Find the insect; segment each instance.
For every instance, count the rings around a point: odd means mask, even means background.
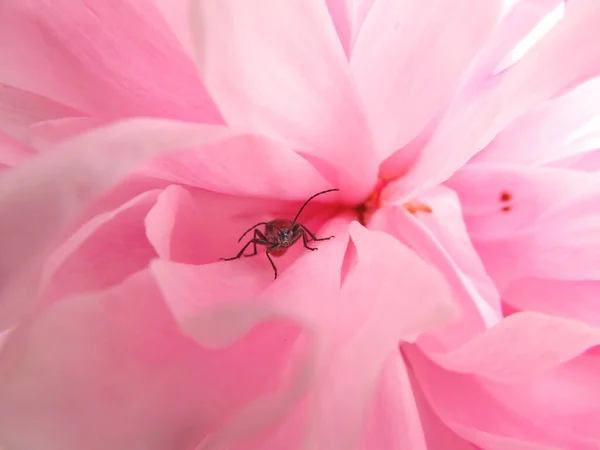
[[[317,250],[316,248],[308,246],[309,239],[313,241],[322,241],[332,239],[334,236],[322,238],[318,238],[302,224],[297,222],[299,216],[308,203],[316,197],[329,192],[339,191],[339,189],[330,189],[315,194],[308,199],[302,206],[292,221],[285,219],[278,219],[268,222],[260,222],[254,225],[244,232],[238,240],[239,243],[247,233],[254,229],[254,238],[248,241],[236,256],[229,258],[221,258],[221,260],[228,261],[238,259],[244,256],[250,257],[257,255],[257,245],[267,246],[266,255],[274,271],[274,280],[278,275],[277,267],[270,256],[278,257],[286,253],[287,249],[293,245],[301,238],[305,248],[312,251]],[[243,254],[252,243],[253,247],[253,252],[246,255]],[[263,232],[256,228],[262,225],[266,226]]]

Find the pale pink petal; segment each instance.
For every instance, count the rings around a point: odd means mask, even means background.
[[[468,266],[458,266],[456,258],[461,256],[446,252],[436,234],[417,218],[405,210],[404,206],[398,206],[388,205],[377,212],[369,226],[376,229],[385,231],[415,251],[419,256],[439,270],[444,276],[446,281],[452,289],[452,297],[460,311],[461,321],[448,324],[435,331],[432,335],[427,337],[427,348],[431,345],[435,348],[441,345],[444,348],[450,348],[461,344],[486,328],[486,324],[494,324],[498,319],[497,306],[492,293],[484,291],[480,293],[462,270],[473,270]],[[487,298],[481,297],[483,293]]]
[[[412,215],[422,226],[428,230],[439,245],[452,259],[460,278],[469,292],[487,326],[493,325],[501,318],[500,301],[498,293],[492,281],[485,272],[485,268],[471,242],[469,234],[465,225],[460,202],[455,192],[443,186],[439,186],[425,193],[418,199],[433,210],[431,214],[418,214]]]
[[[579,195],[584,195],[597,183],[592,175],[578,172],[553,168],[536,168],[503,164],[469,164],[454,174],[447,184],[458,194],[468,230],[472,238],[478,241],[490,239],[506,239],[525,230],[536,222],[542,214],[554,205],[569,201]]]
[[[28,140],[34,147],[42,149],[48,149],[59,142],[83,133],[109,124],[108,121],[96,118],[88,117],[75,117],[64,118],[40,121],[31,125],[27,131]]]
[[[84,225],[71,236],[47,258],[43,274],[43,295],[46,300],[56,299],[85,292],[98,291],[119,283],[132,274],[147,267],[152,259],[156,257],[156,253],[145,235],[144,219],[156,202],[160,191],[153,190],[140,195],[113,211],[99,215]]]
[[[596,148],[586,152],[579,152],[576,154],[560,160],[548,163],[548,167],[559,167],[571,169],[586,172],[596,172],[600,171],[600,148]]]
[[[216,319],[203,323],[213,313],[217,314],[219,310],[229,310],[232,306],[241,309],[257,306],[258,312],[284,313],[290,317],[290,308],[302,305],[312,311],[311,318],[324,308],[329,311],[334,305],[326,305],[335,301],[340,288],[342,262],[348,241],[347,220],[338,219],[319,230],[313,230],[319,235],[335,235],[334,239],[320,243],[318,251],[310,252],[297,246],[301,252],[299,258],[294,260],[292,255],[274,258],[279,270],[279,278],[273,282],[273,271],[263,252],[252,258],[242,258],[236,261],[223,261],[197,266],[156,261],[152,265],[152,269],[174,316],[179,322],[182,329],[206,344],[206,331],[220,326]],[[223,251],[239,247],[238,243],[222,241]],[[314,293],[318,289],[318,303],[306,301],[308,292]],[[259,298],[265,295],[274,299],[272,303]],[[311,282],[298,284],[298,280],[311,280]],[[293,263],[286,267],[286,260]],[[197,317],[205,318],[201,323]],[[299,317],[298,311],[292,311]],[[224,340],[233,339],[224,336]]]
[[[323,303],[323,297],[312,302],[321,304],[321,314],[313,316],[306,300],[297,310],[319,329],[326,333],[319,369],[323,371],[309,399],[309,405],[315,408],[310,417],[308,447],[348,450],[359,449],[365,415],[373,403],[379,378],[389,357],[398,351],[398,343],[404,338],[434,329],[456,317],[449,290],[437,270],[423,261],[413,252],[385,233],[367,230],[354,221],[350,226],[350,235],[357,252],[356,263],[349,271],[343,284],[335,308],[325,311],[329,306]],[[411,267],[411,271],[398,271],[397,267]],[[419,304],[420,308],[414,308],[415,302]],[[404,436],[412,441],[413,436]],[[287,303],[285,307],[295,307]]]
[[[571,281],[535,278],[531,277],[518,280],[510,284],[504,292],[502,297],[504,302],[520,310],[541,312],[549,315],[577,320],[600,329],[600,280],[579,280]]]
[[[600,331],[580,322],[532,312],[523,312],[510,315],[497,325],[458,348],[446,353],[429,352],[429,357],[438,364],[449,370],[481,377],[500,383],[513,383],[533,379],[548,370],[584,353],[600,343]]]
[[[190,13],[190,1],[180,1],[174,2],[170,0],[153,0],[153,2],[168,24],[171,31],[178,39],[180,44],[189,58],[193,60],[195,58],[194,49],[193,36],[191,28]]]
[[[305,199],[317,192],[335,187],[313,165],[287,145],[262,136],[240,135],[204,147],[202,152],[192,149],[164,156],[154,162],[144,173],[151,176],[179,183],[223,193],[234,195],[280,198]],[[354,186],[350,186],[342,195],[359,195]],[[335,193],[323,199],[332,202],[339,194]]]
[[[55,303],[38,316],[27,321],[9,337],[0,361],[0,432],[3,446],[43,450],[129,450],[135,448],[154,450],[195,448],[204,438],[217,431],[230,416],[258,397],[271,394],[288,387],[286,374],[298,339],[299,327],[282,321],[259,325],[240,339],[221,349],[205,349],[180,334],[151,278],[142,272],[116,288],[93,296],[71,298]]]
[[[459,85],[461,77],[476,54],[490,35],[499,19],[502,1],[496,0],[477,2],[462,0],[451,2],[410,0],[401,2],[390,0],[375,0],[359,33],[351,58],[351,67],[367,109],[376,144],[376,150],[381,161],[403,147],[423,130],[439,111],[447,105]]]
[[[440,126],[423,150],[420,158],[411,172],[401,180],[399,191],[408,197],[448,179],[453,173],[490,142],[497,133],[522,114],[542,102],[564,94],[577,85],[600,74],[600,55],[595,44],[595,34],[600,24],[600,3],[594,0],[581,0],[568,3],[565,17],[518,62],[495,80],[490,87],[471,99],[459,96],[450,108]]]
[[[500,450],[506,448],[515,449],[574,448],[592,450],[598,445],[599,433],[598,384],[594,382],[600,372],[600,360],[596,345],[599,343],[600,333],[583,324],[532,313],[518,313],[461,349],[449,354],[443,364],[452,366],[464,373],[446,370],[428,360],[414,348],[409,351],[410,363],[433,408],[447,425],[460,435],[481,447]]]
[[[0,256],[0,307],[14,311],[10,314],[0,313],[1,320],[11,322],[32,300],[31,294],[17,293],[22,286],[35,287],[37,275],[36,259],[46,251],[51,240],[92,201],[114,185],[130,172],[162,151],[198,146],[234,135],[234,131],[218,127],[155,120],[141,119],[121,123],[83,135],[63,144],[58,148],[4,173],[0,180],[0,246],[4,250]],[[29,297],[26,301],[22,295]]]
[[[381,373],[373,407],[366,429],[363,449],[394,450],[398,449],[425,450],[432,450],[424,431],[423,420],[417,407],[414,390],[408,372],[408,368],[398,351],[389,356]]]
[[[470,82],[480,82],[493,75],[499,66],[516,46],[549,14],[565,0],[516,0],[516,4],[512,5],[506,16],[502,20],[489,41],[478,57],[477,63],[470,76]]]
[[[187,56],[166,22],[151,0],[111,0],[100,2],[81,0],[65,3],[58,0],[31,3],[18,0],[6,0],[0,7],[0,58],[3,62],[0,72],[0,82],[59,102],[96,117],[117,118],[136,116],[152,116],[213,123],[221,122],[220,115],[205,90],[198,76],[192,60]]]
[[[338,35],[348,59],[350,58],[355,41],[358,34],[367,15],[375,0],[325,0]]]
[[[243,0],[223,0],[216,3],[211,0],[195,0],[193,17],[199,69],[211,94],[229,124],[252,130],[283,141],[293,146],[310,160],[319,162],[329,172],[328,181],[341,187],[343,196],[354,201],[360,201],[367,195],[375,180],[377,168],[372,152],[370,133],[349,73],[346,58],[323,0],[295,0],[280,2],[262,0],[249,3]]]
[[[9,86],[0,83],[0,129],[20,141],[25,143],[29,143],[28,127],[40,121],[57,119],[67,117],[79,117],[84,114],[72,108],[68,107],[46,97]]]
[[[561,97],[542,104],[522,116],[497,135],[494,140],[472,159],[477,162],[501,162],[526,165],[537,164],[543,164],[548,161],[559,159],[573,152],[569,145],[578,131],[599,113],[598,105],[600,101],[600,78],[595,78]]]
[[[156,261],[151,267],[170,308],[183,331],[206,346],[217,348],[228,344],[243,335],[257,323],[272,320],[291,320],[304,326],[305,349],[310,351],[300,359],[298,370],[292,373],[291,387],[276,402],[272,399],[259,399],[231,418],[224,428],[205,444],[209,449],[232,444],[248,436],[248,426],[261,427],[290,413],[299,400],[301,395],[315,378],[315,359],[327,333],[316,320],[325,305],[332,309],[340,288],[340,278],[341,266],[348,240],[348,234],[343,232],[348,225],[348,220],[336,220],[318,234],[335,234],[336,238],[319,246],[319,251],[306,253],[294,262],[288,269],[280,270],[279,279],[273,281],[271,268],[263,255],[238,261],[226,261],[198,266],[193,266]],[[304,293],[296,288],[290,290],[290,285],[306,278],[311,283],[302,283]],[[326,314],[327,320],[336,320],[331,314]],[[305,295],[308,290],[312,290],[312,298]],[[287,255],[277,259],[278,266]],[[306,314],[307,308],[312,314]]]

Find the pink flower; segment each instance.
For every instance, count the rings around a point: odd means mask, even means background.
[[[499,62],[560,1],[520,1],[501,22],[501,0],[440,2],[375,0],[362,2],[194,0],[189,12],[160,0],[41,2],[8,1],[0,8],[0,163],[5,166],[0,181],[0,445],[12,449],[341,449],[596,449],[600,440],[597,348],[600,336],[595,302],[598,279],[598,140],[581,127],[597,114],[600,6],[596,0],[571,0],[562,21],[519,61],[498,72]],[[298,243],[277,261],[277,281],[265,256],[220,262],[239,251],[238,236],[254,223],[293,216],[310,195],[335,186],[341,190],[311,202],[299,220],[319,236],[336,236],[309,253]]]

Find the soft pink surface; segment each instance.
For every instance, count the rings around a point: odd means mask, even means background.
[[[511,50],[559,0],[521,0],[501,22],[502,1],[290,0],[286,1],[196,0],[176,5],[162,0],[7,2],[0,4],[0,423],[0,448],[45,450],[305,450],[438,450],[597,449],[600,444],[600,313],[600,182],[599,133],[584,127],[598,114],[600,2],[571,0],[564,18],[521,60],[511,63]],[[336,236],[309,253],[300,242],[277,261],[277,281],[265,256],[221,262],[239,251],[238,236],[253,223],[292,216],[310,195],[329,188],[340,188],[311,202],[299,220],[319,236]]]

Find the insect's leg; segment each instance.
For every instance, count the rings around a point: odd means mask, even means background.
[[[303,225],[301,224],[297,224],[300,229],[301,229],[308,234],[313,241],[321,241],[328,240],[335,237],[333,235],[328,237],[322,238],[318,238],[309,230]]]
[[[278,273],[277,267],[270,256],[270,252],[275,250],[280,247],[276,246],[278,245],[273,245],[267,249],[266,254],[267,258],[268,258],[271,265],[274,271],[274,279],[277,279]]]
[[[254,244],[254,245],[256,249],[256,244],[263,245],[271,245],[271,243],[266,241],[264,241],[261,239],[251,239],[253,240],[248,241],[236,256],[228,258],[221,258],[221,260],[226,261],[228,261],[241,258],[247,248],[250,244]],[[248,256],[252,256],[256,254],[256,252],[252,255],[248,255]]]
[[[308,242],[307,233],[306,233],[304,228],[299,228],[298,232],[301,234],[303,242],[304,247],[307,249],[312,250],[310,251],[319,250],[316,248],[310,247],[308,246]]]
[[[263,234],[263,233],[256,229],[254,231],[254,238],[250,241],[253,245],[253,252],[250,254],[246,254],[243,256],[248,257],[255,256],[257,253],[257,244],[262,245],[270,245]]]

